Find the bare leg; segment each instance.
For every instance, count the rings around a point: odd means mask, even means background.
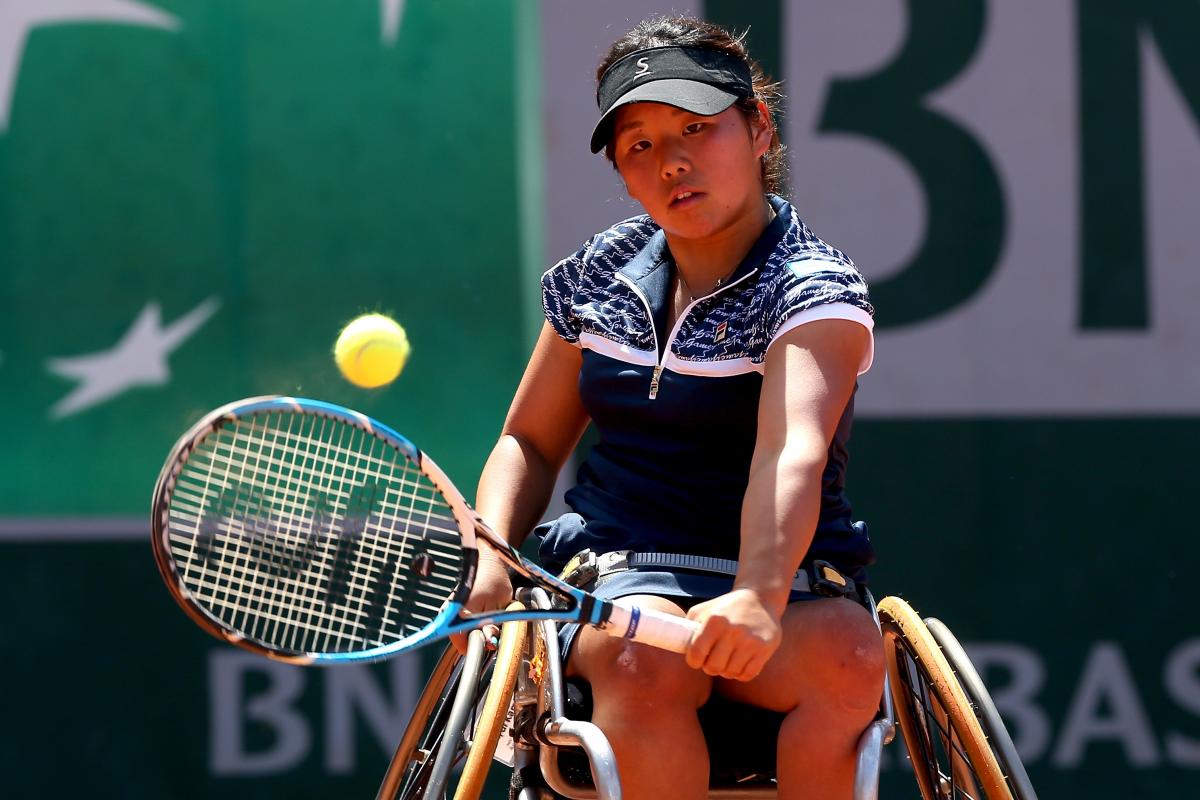
[[[783,644],[756,679],[747,683],[719,679],[715,689],[724,695],[754,705],[787,712],[778,741],[777,775],[781,800],[808,798],[835,800],[852,798],[857,740],[876,713],[881,695],[884,670],[882,640],[867,610],[845,599],[821,599],[791,604],[783,617]]]
[[[580,632],[569,659],[568,674],[580,675],[591,684],[594,698],[593,722],[599,726],[613,746],[625,800],[699,799],[708,796],[708,752],[696,713],[711,693],[712,679],[688,667],[681,655],[614,638],[585,626]],[[639,605],[682,615],[682,608],[660,597],[639,596],[631,599]]]

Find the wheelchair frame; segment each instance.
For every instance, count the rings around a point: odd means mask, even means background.
[[[444,797],[451,767],[463,765],[453,800],[477,800],[503,726],[512,729],[514,766],[520,772],[536,763],[546,786],[526,786],[511,795],[517,800],[552,800],[556,795],[573,800],[621,800],[621,789],[612,748],[596,724],[567,718],[565,685],[555,624],[551,621],[507,623],[493,657],[488,656],[485,635],[472,632],[465,658],[449,647],[432,674],[385,776],[376,800],[413,800]],[[868,592],[868,606],[883,635],[888,668],[878,715],[859,737],[854,800],[877,800],[882,747],[893,740],[897,723],[903,731],[923,800],[961,798],[999,800],[1037,800],[1005,728],[964,652],[944,625],[933,619],[929,630],[908,604],[896,597],[885,597],[877,607]],[[763,800],[778,796],[774,784],[713,785],[708,796],[714,800]],[[588,759],[593,783],[576,783],[560,769],[559,754],[566,747],[580,748]],[[542,589],[519,589],[517,601],[531,607],[550,608],[550,599]],[[467,722],[472,710],[483,715],[475,729]]]

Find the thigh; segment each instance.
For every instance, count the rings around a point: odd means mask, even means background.
[[[861,605],[845,598],[820,598],[790,604],[782,620],[782,644],[757,677],[746,682],[718,678],[714,690],[731,699],[780,712],[791,712],[804,697],[828,696],[840,705],[852,708],[877,706],[881,696],[884,670],[882,640],[871,614]]]
[[[639,697],[648,700],[678,700],[694,709],[703,704],[711,692],[712,678],[688,667],[682,655],[613,636],[589,626],[581,626],[570,649],[566,666],[566,675],[581,677],[592,685],[594,695],[599,703],[602,696],[614,693],[629,699]],[[687,614],[681,605],[666,598],[650,595],[636,595],[623,598],[642,607],[682,616]]]

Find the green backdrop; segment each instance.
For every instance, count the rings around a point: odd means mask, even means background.
[[[0,131],[0,437],[0,596],[14,611],[0,627],[0,670],[7,688],[0,760],[8,796],[150,798],[372,796],[425,670],[421,655],[374,667],[304,671],[250,659],[195,630],[168,598],[149,555],[146,511],[157,472],[170,445],[203,411],[239,397],[280,392],[352,405],[405,431],[469,490],[498,431],[528,346],[522,327],[537,288],[517,281],[523,249],[517,178],[518,9],[504,2],[408,3],[397,25],[388,23],[388,3],[287,3],[189,2],[111,4],[73,19],[51,19],[37,2],[0,12],[0,28],[27,24],[6,129]],[[414,347],[404,377],[386,391],[357,390],[338,376],[330,351],[340,325],[367,310],[383,310],[403,321]],[[255,716],[273,686],[300,711]]]
[[[432,652],[370,667],[303,671],[252,658],[205,636],[178,612],[156,575],[147,540],[149,493],[169,444],[205,410],[240,396],[290,392],[350,404],[405,431],[469,490],[497,433],[537,321],[537,274],[544,266],[541,218],[562,182],[543,174],[541,143],[558,146],[538,107],[541,86],[570,78],[539,62],[540,4],[463,0],[252,3],[212,0],[80,2],[64,13],[28,0],[0,7],[0,158],[0,607],[0,674],[6,686],[0,756],[6,796],[155,798],[372,796]],[[893,57],[855,63],[788,107],[794,118],[811,102],[811,124],[790,128],[801,214],[823,210],[802,179],[817,136],[873,141],[908,167],[929,205],[928,226],[907,261],[872,283],[880,309],[877,366],[864,382],[850,478],[853,501],[877,539],[876,595],[899,594],[951,625],[982,665],[1043,797],[1189,797],[1200,767],[1200,635],[1182,605],[1200,557],[1191,529],[1192,458],[1200,445],[1192,362],[1152,348],[1190,347],[1189,330],[1154,312],[1153,291],[1194,271],[1197,253],[1190,237],[1159,247],[1163,220],[1195,217],[1194,182],[1162,201],[1163,172],[1191,176],[1199,162],[1200,59],[1186,45],[1200,30],[1195,3],[1109,0],[1044,5],[910,1],[879,15],[900,14]],[[1001,283],[1023,241],[1052,250],[1068,239],[1079,258],[1042,264],[1047,286],[1064,273],[1081,286],[1063,325],[1089,342],[1130,335],[1173,366],[1147,379],[1121,349],[1074,382],[1079,396],[1046,404],[966,401],[950,410],[914,412],[904,393],[943,378],[913,338],[925,323],[974,309]],[[1053,12],[1065,32],[1058,50],[1028,50],[1076,76],[1058,137],[1078,156],[1067,191],[1080,220],[1029,233],[1030,202],[1010,154],[1033,152],[1037,119],[1007,112],[1013,140],[926,97],[994,56],[990,43],[1037,38],[1037,14]],[[802,86],[817,20],[841,18],[846,38],[866,19],[826,4],[709,0],[714,20],[752,27],[751,44],[770,69]],[[384,391],[357,391],[337,376],[329,350],[340,324],[366,309],[392,312],[408,328],[414,354],[401,380]],[[1007,390],[1040,389],[1019,369],[1029,353],[1009,343],[1042,312],[1036,298],[998,300],[1014,324],[997,332],[982,320],[960,344],[971,374]],[[915,785],[892,746],[882,796],[916,797]],[[1046,356],[1046,382],[1079,366],[1069,358]],[[1169,87],[1174,116],[1150,115],[1160,83]],[[870,234],[834,239],[852,254],[870,250]],[[1114,380],[1145,402],[1106,401]],[[1012,62],[1014,93],[1037,94]],[[1006,28],[1019,5],[1026,25]]]

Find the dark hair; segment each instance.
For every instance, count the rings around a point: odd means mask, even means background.
[[[774,193],[780,193],[786,179],[786,162],[784,150],[775,121],[779,116],[783,96],[781,84],[766,74],[759,63],[749,55],[745,42],[746,32],[736,35],[719,26],[696,18],[684,16],[661,16],[644,20],[613,43],[598,68],[596,78],[598,83],[610,66],[622,57],[636,51],[652,47],[673,46],[698,47],[722,51],[741,60],[750,68],[754,95],[735,104],[752,120],[759,117],[758,101],[762,101],[770,112],[773,130],[771,144],[761,163],[761,176],[765,190]],[[605,155],[610,161],[614,160],[611,143],[605,149]]]

